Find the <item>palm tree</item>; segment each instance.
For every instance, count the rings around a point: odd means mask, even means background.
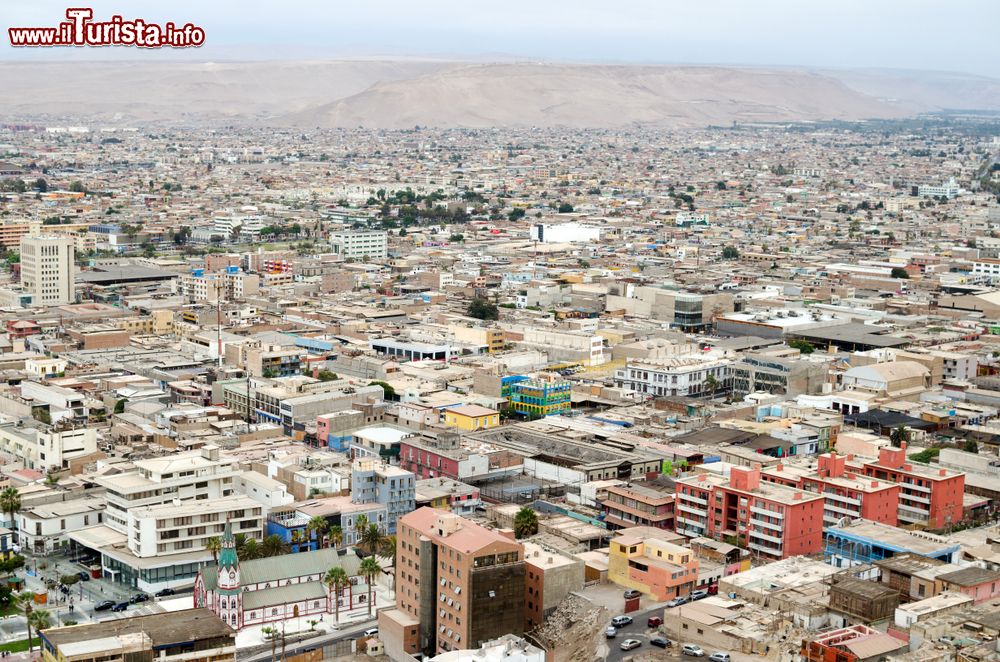
[[[892,446],[897,448],[901,447],[904,442],[909,443],[911,436],[909,429],[905,425],[901,424],[891,430],[890,435],[890,441]],[[2,503],[3,496],[0,494],[0,503]]]
[[[289,552],[288,545],[277,534],[273,534],[266,537],[263,541],[261,548],[262,556],[267,557],[277,556],[285,554]]]
[[[343,529],[339,526],[331,526],[328,532],[328,538],[331,544],[334,548],[338,548],[343,542]]]
[[[315,534],[317,543],[317,548],[321,548],[325,547],[325,534],[329,528],[329,524],[325,517],[319,515],[311,517],[306,527],[307,531],[311,531]]]
[[[370,554],[375,554],[381,549],[384,539],[384,537],[377,524],[370,523],[367,528],[360,533],[360,538],[357,545]]]
[[[710,390],[710,397],[714,398],[715,393],[719,385],[718,381],[714,374],[709,374],[706,378],[704,383],[705,387]]]
[[[382,538],[380,555],[388,559],[392,568],[392,591],[395,592],[395,580],[397,545],[397,539],[395,535],[389,535]]]
[[[339,623],[339,619],[340,597],[343,590],[350,585],[350,579],[346,571],[343,567],[332,567],[327,571],[323,581],[330,589],[335,606],[336,621]]]
[[[359,567],[361,575],[365,577],[368,585],[368,615],[371,616],[372,612],[373,586],[374,578],[382,573],[382,569],[375,557],[369,556],[362,560]]]
[[[33,622],[32,615],[34,611],[34,602],[35,594],[29,590],[21,593],[15,598],[17,603],[23,611],[26,618],[27,628],[27,636],[29,647],[29,655],[32,649],[32,632]]]
[[[291,543],[297,547],[297,551],[302,551],[298,546],[302,543],[304,539],[304,535],[301,529],[297,529],[292,530],[290,535],[291,539]]]
[[[51,612],[44,610],[32,610],[27,619],[30,627],[34,627],[36,633],[40,635],[42,630],[47,629],[52,625]],[[29,647],[30,645],[30,636],[29,638]]]
[[[367,516],[362,514],[363,515],[359,515],[355,521],[356,544],[360,543],[363,532],[368,528],[369,522]]]
[[[241,552],[238,552],[238,557],[243,560],[251,560],[259,558],[263,556],[263,552],[262,547],[255,538],[248,538],[244,544]]]
[[[516,538],[522,538],[534,535],[538,532],[538,521],[537,514],[530,508],[525,506],[520,509],[515,516],[514,521],[514,530]]]
[[[213,560],[217,565],[218,562],[218,556],[221,549],[221,539],[217,536],[213,536],[206,540],[205,545],[205,550],[212,552]]]
[[[4,514],[8,515],[11,522],[11,528],[16,530],[16,523],[14,519],[15,514],[21,509],[21,500],[20,495],[17,489],[13,487],[7,487],[0,492],[0,509]]]

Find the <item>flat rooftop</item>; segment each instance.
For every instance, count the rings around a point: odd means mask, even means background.
[[[235,637],[235,631],[208,609],[200,608],[174,612],[167,612],[123,619],[114,619],[101,622],[46,629],[44,633],[45,638],[56,647],[78,642],[115,637],[120,635],[142,633],[149,637],[154,648],[187,642],[225,637]]]

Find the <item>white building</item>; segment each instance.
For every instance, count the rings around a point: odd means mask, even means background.
[[[387,259],[388,235],[386,231],[344,231],[331,233],[330,240],[333,254],[342,256],[345,260],[350,259],[361,261],[382,260]]]
[[[18,542],[24,550],[37,555],[50,553],[68,543],[67,534],[102,522],[105,505],[104,498],[94,497],[41,505],[18,513],[16,517],[18,521]]]
[[[254,471],[246,471],[236,477],[235,484],[238,493],[245,495],[265,507],[265,514],[274,508],[288,505],[294,502],[294,496],[288,493],[285,485],[279,481]]]
[[[530,232],[530,240],[542,243],[579,243],[598,242],[601,237],[601,227],[589,226],[574,222],[555,224],[539,223],[532,226]]]
[[[24,291],[31,294],[33,305],[58,305],[70,303],[75,300],[75,240],[70,236],[40,235],[38,236],[22,236],[20,246],[21,284]]]
[[[201,450],[136,461],[136,470],[100,477],[95,481],[107,490],[106,497],[108,504],[106,523],[113,530],[128,534],[128,513],[131,509],[170,503],[176,500],[208,503],[235,494],[235,480],[242,473],[233,459],[219,457],[219,448],[205,445]]]
[[[150,558],[204,551],[209,538],[222,536],[227,521],[231,522],[234,533],[244,533],[248,538],[263,539],[265,509],[256,501],[244,495],[234,495],[205,502],[191,501],[183,502],[179,501],[132,509],[128,513],[128,548],[137,558]]]
[[[704,359],[692,357],[678,357],[655,360],[630,361],[625,368],[615,371],[615,381],[616,385],[627,390],[657,396],[712,396],[713,390],[717,393],[725,392],[731,380],[731,361],[727,359]],[[715,379],[714,390],[711,383],[710,376]]]
[[[30,421],[26,424],[20,423],[9,423],[0,425],[0,453],[7,461],[23,463],[26,468],[39,470],[56,469],[68,469],[72,461],[90,456],[97,452],[97,431],[92,428],[55,428]]]
[[[918,196],[923,197],[939,197],[943,196],[950,199],[957,198],[960,192],[960,187],[955,179],[951,178],[945,184],[939,185],[922,185],[918,187]]]

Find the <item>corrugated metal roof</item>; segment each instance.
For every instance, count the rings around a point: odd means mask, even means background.
[[[283,580],[310,575],[325,574],[331,567],[343,567],[349,576],[358,576],[361,560],[353,549],[339,550],[329,548],[239,562],[241,585],[275,583]],[[206,587],[210,590],[216,588],[217,566],[213,565],[205,568],[202,572]]]

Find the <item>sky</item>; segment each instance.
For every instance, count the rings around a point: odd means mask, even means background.
[[[0,47],[0,60],[190,59],[225,60],[405,56],[495,60],[517,58],[547,61],[702,64],[855,68],[860,67],[954,71],[1000,77],[1000,0],[665,0],[353,0],[169,0],[76,0],[68,5],[47,0],[0,0],[0,23],[4,29]],[[117,14],[159,22],[192,23],[206,29],[206,44],[199,49],[150,51],[133,48],[11,48],[5,30],[9,27],[54,26],[65,17],[66,6],[92,6],[97,21]]]

